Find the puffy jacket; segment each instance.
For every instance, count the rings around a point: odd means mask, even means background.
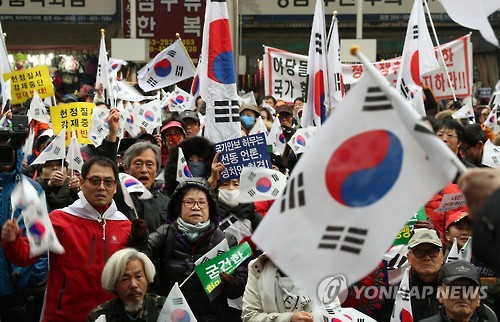
[[[65,250],[63,254],[50,253],[50,270],[48,278],[43,321],[85,321],[90,311],[98,305],[112,299],[113,295],[103,290],[101,286],[101,274],[105,263],[112,254],[126,246],[129,236],[131,224],[123,214],[117,212],[119,220],[102,220],[85,218],[71,214],[62,210],[56,210],[50,213],[51,220],[55,233]],[[15,263],[21,266],[32,264],[36,259],[29,258],[29,245],[26,238],[18,238],[13,243],[3,243],[7,256]],[[81,201],[77,200],[72,206]]]
[[[11,273],[8,261],[4,254],[3,247],[0,247],[0,296],[5,296],[14,293],[14,288],[18,290],[22,290],[30,286],[35,286],[43,282],[46,278],[48,261],[47,256],[43,256],[37,261],[26,267],[18,267],[11,263],[12,273],[18,275],[19,279],[17,285],[13,286],[10,279]],[[11,218],[12,210],[10,199],[12,191],[21,178],[22,162],[17,162],[14,170],[10,172],[0,172],[0,224],[2,228],[6,221]],[[29,178],[25,177],[37,189],[38,193],[42,193],[42,189],[39,184]],[[22,235],[25,236],[25,229],[24,222],[21,218],[19,225],[22,231]],[[14,218],[18,218],[21,214],[20,210],[16,210],[14,214]],[[22,153],[19,151],[16,156],[18,160],[22,160]]]

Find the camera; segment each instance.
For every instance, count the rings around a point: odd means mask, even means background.
[[[28,132],[28,117],[25,115],[13,115],[12,120],[12,129],[7,127],[0,127],[0,166],[10,166],[14,164],[16,160],[15,157],[15,151],[19,150],[22,146],[24,142],[26,136]]]

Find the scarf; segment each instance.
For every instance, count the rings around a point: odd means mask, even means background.
[[[198,223],[194,225],[184,222],[180,216],[177,220],[178,226],[180,231],[184,232],[183,233],[190,242],[197,240],[200,234],[205,231],[210,227],[210,223],[211,223],[210,219],[203,223]]]
[[[281,275],[277,267],[269,260],[265,265],[262,273],[258,281],[258,286],[261,297],[261,301],[264,313],[279,313],[303,311],[312,312],[314,306],[313,303],[309,297],[303,290],[295,286],[291,278]]]

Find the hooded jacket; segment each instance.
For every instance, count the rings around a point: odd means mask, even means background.
[[[117,211],[114,200],[108,209],[103,214],[99,214],[88,202],[80,191],[79,195],[80,199],[64,209],[52,211],[50,217],[55,233],[65,250],[63,254],[50,253],[50,269],[47,285],[43,321],[85,321],[90,311],[98,305],[112,299],[113,295],[103,290],[101,286],[101,274],[106,261],[112,254],[126,246],[129,236],[131,223],[121,212]],[[13,262],[20,266],[24,266],[34,263],[36,258],[29,258],[29,244],[27,239],[18,237],[13,243],[2,243],[6,254]]]

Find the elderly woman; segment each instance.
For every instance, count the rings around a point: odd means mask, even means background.
[[[198,321],[230,321],[227,317],[229,310],[227,302],[227,298],[237,298],[243,294],[246,277],[244,266],[237,269],[235,276],[221,274],[221,280],[222,294],[212,301],[208,298],[198,277],[189,275],[194,271],[195,261],[201,257],[224,239],[224,233],[218,229],[219,219],[216,196],[206,180],[201,178],[193,178],[179,184],[172,195],[171,200],[167,208],[167,223],[150,235],[146,246],[141,241],[140,235],[133,228],[132,235],[132,244],[144,250],[153,261],[157,261],[160,285],[158,294],[166,296],[177,281],[180,285],[186,280],[181,289],[189,305]]]
[[[125,248],[113,254],[107,262],[103,270],[101,278],[101,282],[103,289],[116,295],[118,297],[96,307],[89,315],[87,320],[88,322],[99,321],[99,317],[104,315],[107,322],[139,321],[156,322],[166,299],[165,297],[160,296],[147,293],[148,284],[153,281],[156,272],[153,264],[149,258],[144,254],[132,248]]]

